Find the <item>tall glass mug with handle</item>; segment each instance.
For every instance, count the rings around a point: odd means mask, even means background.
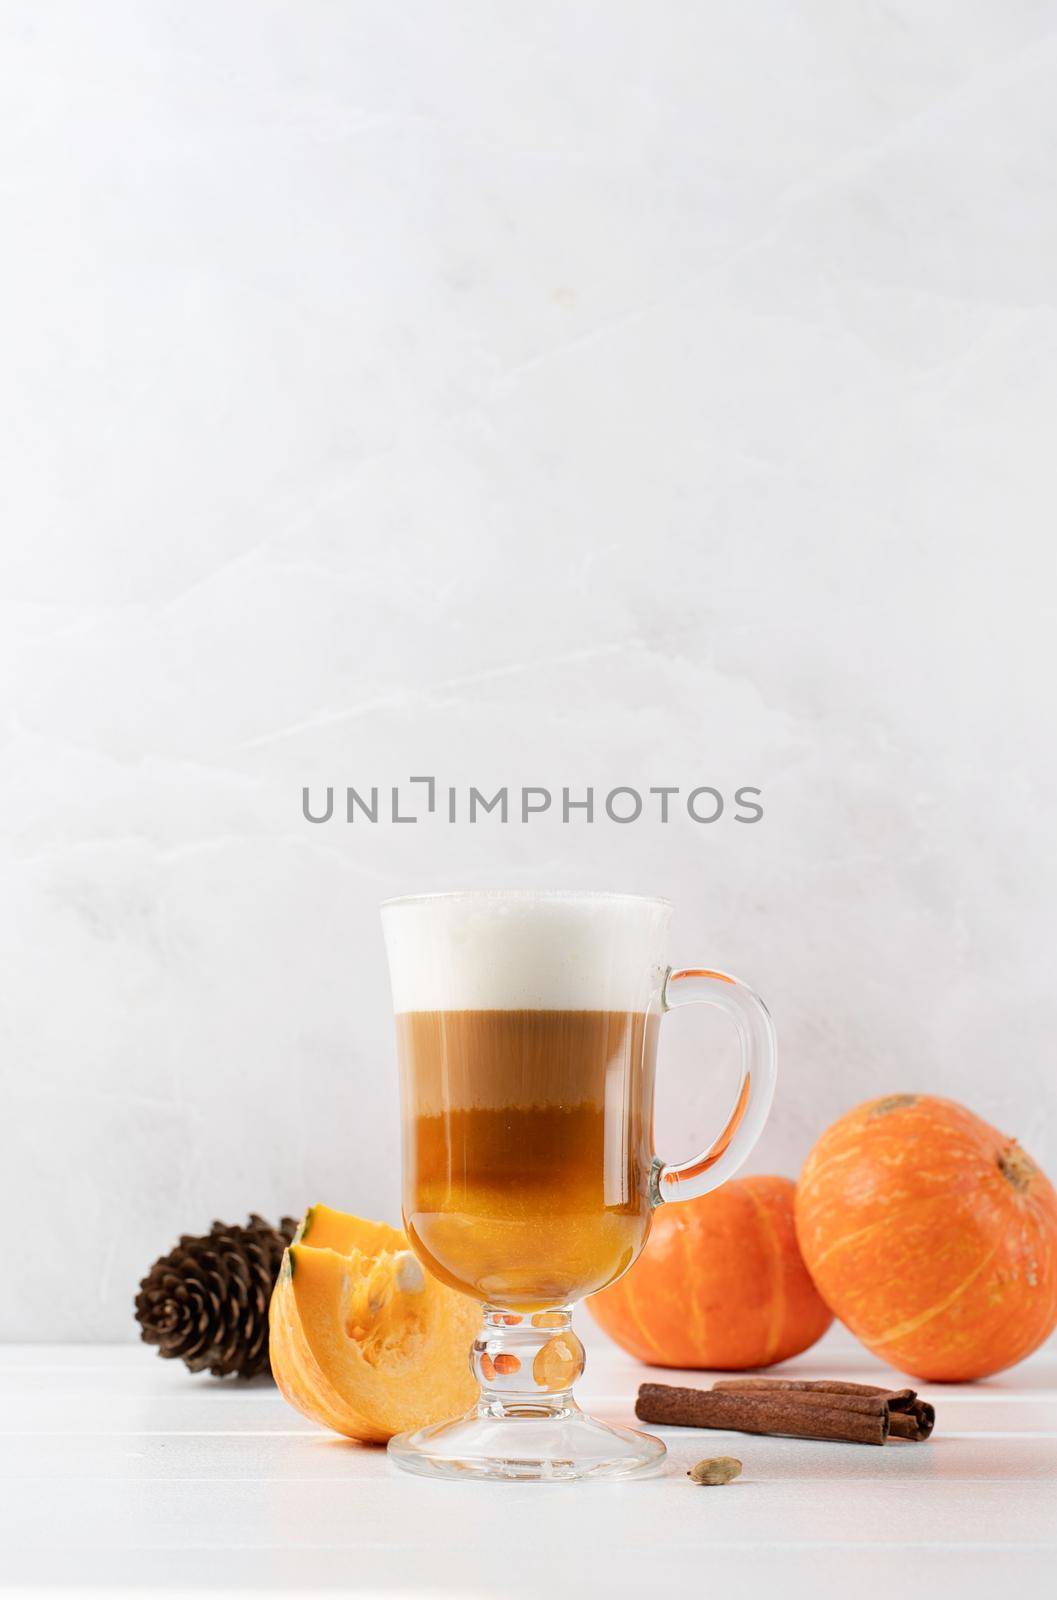
[[[424,1266],[445,1283],[482,1302],[482,1325],[469,1357],[481,1394],[469,1415],[394,1437],[388,1450],[401,1467],[432,1476],[531,1479],[628,1476],[656,1470],[666,1453],[659,1439],[585,1416],[571,1392],[584,1364],[584,1350],[571,1326],[571,1304],[613,1282],[634,1262],[646,1240],[655,1206],[705,1194],[735,1173],[757,1140],[774,1094],[776,1055],[773,1026],[761,1000],[736,979],[705,967],[671,968],[666,955],[671,906],[666,900],[615,894],[515,890],[426,895],[388,901],[382,911],[395,1008],[402,1095],[404,1220],[411,1245]],[[680,1164],[659,1159],[652,1146],[654,1070],[660,1020],[666,1011],[692,1002],[716,1006],[730,1014],[741,1041],[741,1083],[727,1125],[705,1152]]]

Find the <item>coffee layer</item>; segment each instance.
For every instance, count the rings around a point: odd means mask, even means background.
[[[612,1110],[620,1121],[626,1100],[640,1098],[643,1068],[654,1056],[658,1018],[637,1012],[524,1010],[410,1012],[396,1018],[398,1053],[404,1081],[404,1104],[419,1116],[450,1115],[454,1112],[581,1106]]]

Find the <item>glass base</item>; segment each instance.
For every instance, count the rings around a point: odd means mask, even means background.
[[[607,1424],[586,1415],[574,1405],[563,1412],[495,1417],[485,1408],[475,1409],[464,1417],[393,1437],[388,1446],[389,1456],[404,1470],[431,1477],[511,1481],[559,1481],[591,1477],[612,1479],[651,1475],[661,1469],[667,1451],[661,1440],[632,1429]]]
[[[667,1452],[662,1441],[633,1429],[610,1425],[583,1414],[570,1393],[583,1368],[584,1349],[573,1332],[569,1307],[539,1314],[516,1314],[485,1306],[481,1330],[471,1351],[471,1366],[481,1388],[479,1404],[465,1416],[398,1435],[389,1442],[388,1454],[402,1469],[430,1477],[511,1481],[558,1481],[586,1478],[614,1479],[649,1475],[660,1470]]]

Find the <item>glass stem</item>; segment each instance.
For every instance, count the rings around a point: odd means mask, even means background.
[[[585,1350],[571,1326],[572,1307],[520,1314],[485,1305],[481,1327],[471,1351],[471,1369],[481,1389],[476,1412],[479,1417],[558,1416],[578,1410],[571,1391],[585,1364]]]

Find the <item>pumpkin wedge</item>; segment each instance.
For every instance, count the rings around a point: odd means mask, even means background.
[[[480,1306],[429,1276],[411,1251],[403,1231],[317,1205],[309,1209],[284,1257],[270,1306],[270,1357],[274,1377],[285,1398],[307,1417],[353,1439],[383,1443],[396,1433],[460,1414],[471,1406],[478,1392],[468,1366],[469,1351],[480,1323]]]
[[[387,1251],[407,1249],[408,1243],[402,1231],[380,1222],[375,1222],[336,1210],[322,1204],[316,1204],[308,1209],[294,1234],[293,1244],[309,1244],[314,1248],[330,1248],[343,1255],[358,1250],[367,1255],[377,1255]]]

